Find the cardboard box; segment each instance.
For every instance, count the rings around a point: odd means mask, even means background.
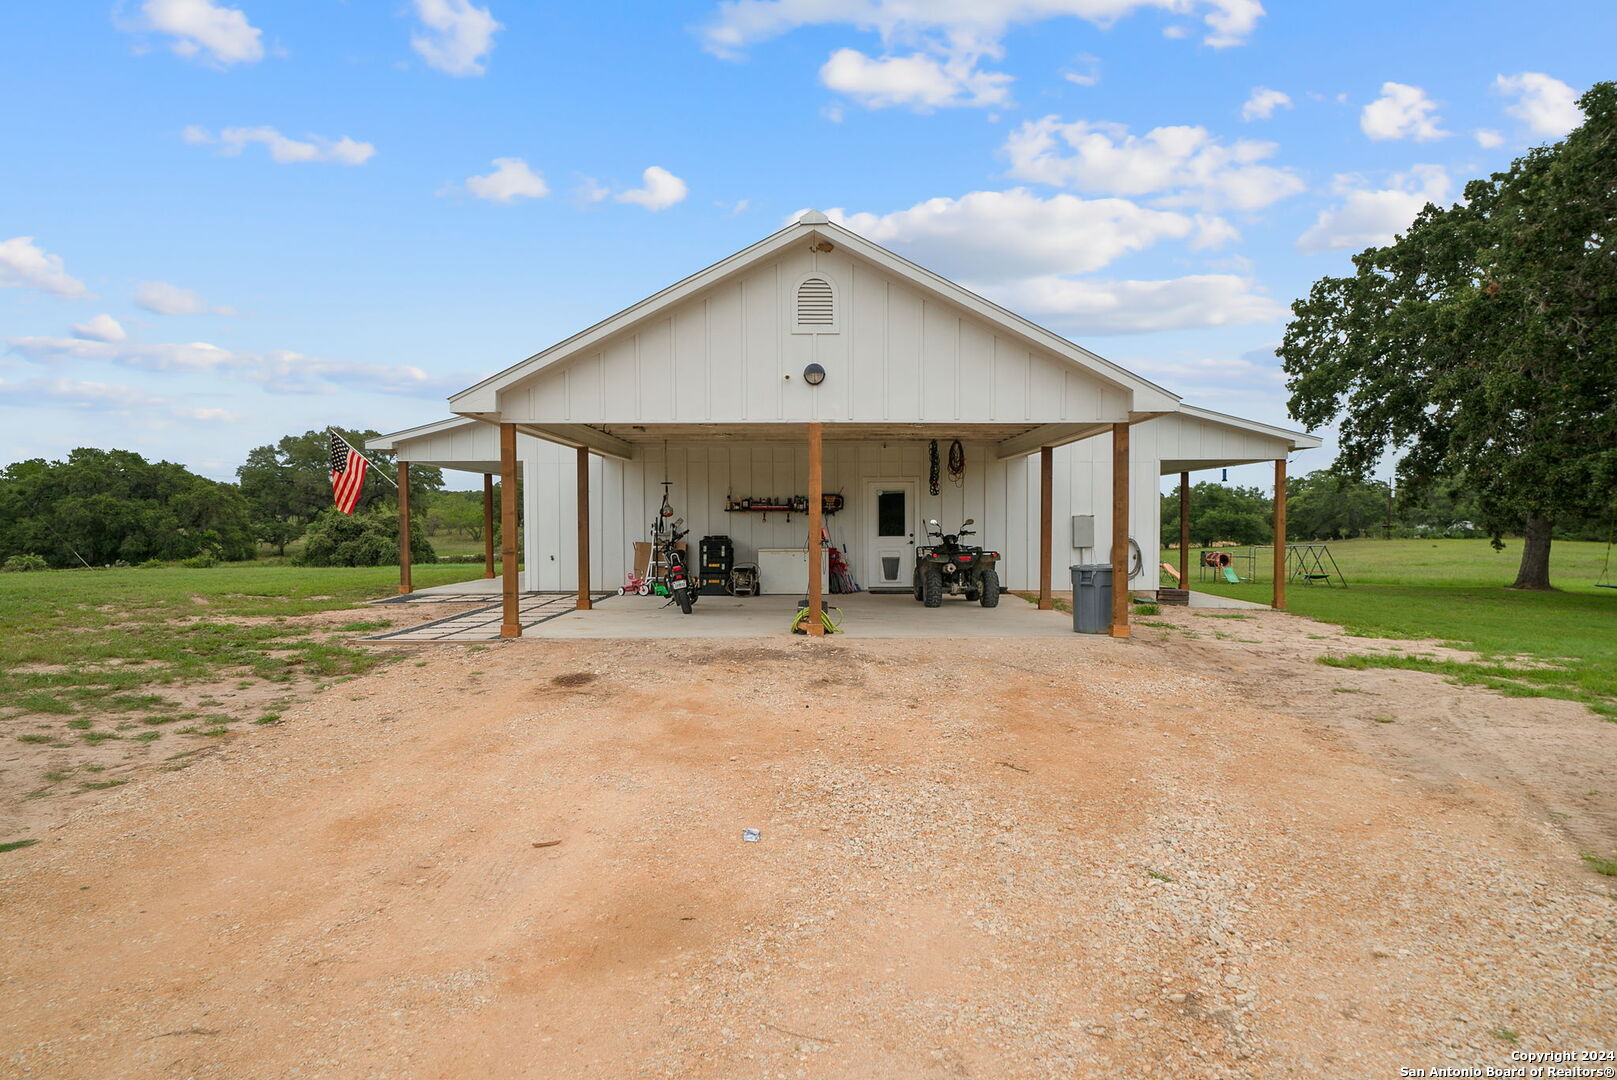
[[[644,578],[650,569],[653,553],[653,545],[646,541],[634,541],[633,546],[633,565],[636,576]],[[688,549],[686,541],[681,541],[675,545],[679,551],[687,556],[687,567],[690,571],[688,559]],[[693,571],[691,577],[695,576]]]

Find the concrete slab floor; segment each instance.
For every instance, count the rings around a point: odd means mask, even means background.
[[[702,596],[689,617],[661,597],[609,596],[589,611],[571,611],[524,631],[524,638],[555,639],[677,639],[765,637],[787,634],[801,597],[794,595],[767,595],[758,597]],[[987,609],[974,602],[948,597],[940,608],[928,609],[907,595],[857,593],[826,596],[834,620],[841,613],[841,630],[851,638],[1063,637],[1073,634],[1070,614],[1052,611],[1044,612],[1017,596],[1005,594],[996,608]]]

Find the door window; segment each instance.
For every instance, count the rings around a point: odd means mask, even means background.
[[[891,537],[902,537],[908,534],[908,516],[906,510],[906,492],[902,490],[879,492],[877,498],[877,536],[882,538]]]

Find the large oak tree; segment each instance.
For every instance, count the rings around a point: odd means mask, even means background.
[[[1504,171],[1466,185],[1462,202],[1444,209],[1429,204],[1394,243],[1357,254],[1353,276],[1323,278],[1296,304],[1281,347],[1293,416],[1314,428],[1340,419],[1339,470],[1362,477],[1388,454],[1397,454],[1400,482],[1417,488],[1447,476],[1476,495],[1483,522],[1497,544],[1507,531],[1525,539],[1515,587],[1548,589],[1551,534],[1557,519],[1610,514],[1617,469],[1617,84],[1601,82],[1579,99],[1586,121],[1561,142],[1529,151]]]

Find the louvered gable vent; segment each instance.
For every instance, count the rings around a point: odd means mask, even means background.
[[[796,324],[801,327],[817,327],[830,328],[835,326],[834,295],[831,284],[826,279],[819,277],[809,277],[798,286],[796,297]]]

